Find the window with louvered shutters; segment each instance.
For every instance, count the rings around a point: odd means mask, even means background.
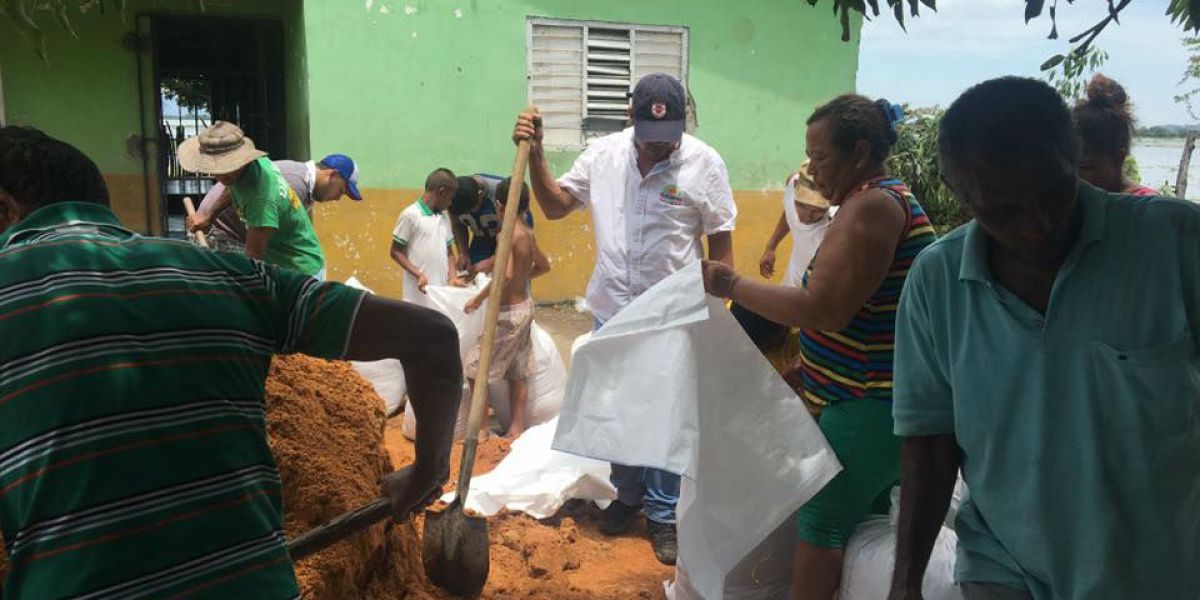
[[[626,126],[629,94],[641,76],[657,72],[671,74],[687,84],[688,29],[678,27],[530,18],[528,22],[528,62],[527,69],[529,101],[541,111],[545,128],[545,143],[550,148],[581,148],[589,138],[620,130]]]

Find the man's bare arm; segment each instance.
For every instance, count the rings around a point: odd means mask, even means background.
[[[533,266],[529,276],[531,280],[541,276],[547,273],[551,270],[551,265],[547,255],[541,250],[536,241],[536,238],[533,238]]]
[[[890,600],[902,600],[908,598],[919,598],[926,567],[949,506],[963,454],[953,434],[905,438],[901,462],[901,494],[897,533],[896,557],[891,589]]]
[[[451,219],[451,226],[454,238],[454,243],[457,251],[458,259],[456,266],[456,270],[465,271],[470,267],[469,256],[469,232],[467,227],[461,222],[456,219]]]
[[[393,498],[393,505],[406,504],[410,508],[426,498],[447,480],[450,469],[449,458],[462,383],[462,372],[457,333],[453,323],[439,312],[415,305],[368,294],[363,300],[352,330],[345,358],[349,360],[370,361],[391,358],[399,360],[406,374],[409,402],[417,418],[415,473],[422,489],[402,490],[409,498],[400,500]]]
[[[406,247],[398,242],[393,241],[390,250],[390,255],[393,261],[403,268],[407,272],[418,279],[423,276],[423,272],[407,257]]]
[[[571,194],[560,186],[552,174],[545,156],[542,144],[543,135],[542,120],[539,115],[531,113],[523,113],[518,116],[513,135],[514,144],[523,140],[530,139],[529,169],[532,191],[537,202],[548,219],[553,220],[564,218],[579,206],[580,202]]]
[[[202,231],[207,231],[211,226],[213,221],[232,205],[232,191],[226,186],[221,192],[214,204],[206,209],[203,207],[197,211],[195,215],[190,215],[186,218],[185,225],[189,232]]]

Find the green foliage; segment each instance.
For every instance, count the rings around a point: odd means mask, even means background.
[[[868,19],[879,17],[883,11],[890,12],[903,29],[906,12],[911,17],[919,17],[919,9],[922,5],[936,12],[936,0],[831,0],[833,13],[840,21],[842,28],[842,39],[847,42],[850,38],[850,11],[858,12]],[[1200,32],[1200,0],[1171,0],[1166,12],[1173,24],[1187,30]],[[1119,22],[1119,13],[1134,0],[1107,0],[1108,15],[1093,26],[1072,38],[1070,44],[1080,43],[1076,50],[1085,51],[1104,29],[1111,23]],[[1051,27],[1048,38],[1058,40],[1057,19],[1058,0],[1024,0],[1023,14],[1026,24],[1042,16],[1044,12],[1048,14]],[[806,0],[810,6],[816,6],[822,0]],[[1069,5],[1075,0],[1066,0]]]
[[[181,107],[195,111],[208,108],[210,92],[208,84],[205,80],[191,79],[164,78],[162,82],[162,95],[165,99],[176,101]]]
[[[897,129],[898,140],[887,163],[889,172],[908,184],[940,234],[946,233],[971,219],[970,215],[963,209],[957,199],[942,181],[938,161],[938,128],[943,112],[940,108],[918,108],[909,110]]]
[[[1179,86],[1185,86],[1190,89],[1174,97],[1175,102],[1184,105],[1193,119],[1200,120],[1195,109],[1193,102],[1200,92],[1200,37],[1186,37],[1181,41],[1188,52],[1188,61],[1183,74],[1179,82]]]
[[[1073,103],[1084,95],[1088,81],[1091,77],[1108,59],[1108,54],[1091,45],[1083,52],[1070,52],[1048,68],[1045,62],[1042,67],[1046,81],[1056,89],[1069,103]]]
[[[1194,125],[1161,125],[1139,128],[1136,132],[1136,137],[1153,138],[1185,138],[1188,134],[1193,132],[1200,133],[1200,126]]]

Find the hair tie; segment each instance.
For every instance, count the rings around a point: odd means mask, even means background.
[[[904,111],[901,105],[892,103],[885,99],[879,99],[875,103],[883,113],[888,123],[891,130],[895,132],[898,125],[904,117]]]

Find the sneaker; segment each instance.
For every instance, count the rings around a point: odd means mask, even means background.
[[[600,520],[599,528],[602,533],[609,536],[613,536],[621,534],[628,528],[630,523],[640,510],[640,506],[630,505],[624,503],[620,501],[614,501],[602,512]]]
[[[672,524],[660,523],[647,519],[646,523],[655,556],[664,565],[672,566],[676,565],[677,549],[677,539],[676,526]]]

